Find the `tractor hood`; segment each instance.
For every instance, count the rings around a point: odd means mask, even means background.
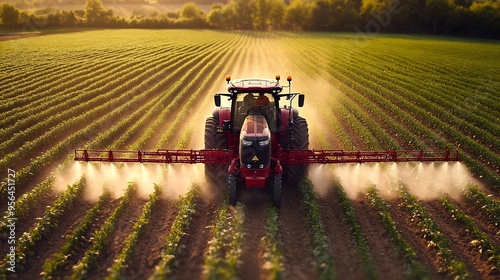
[[[264,116],[260,115],[250,115],[246,117],[241,129],[240,138],[240,158],[242,167],[250,169],[261,169],[269,166],[271,154],[271,133],[266,120]]]

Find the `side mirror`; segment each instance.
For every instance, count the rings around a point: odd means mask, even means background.
[[[299,107],[303,107],[305,99],[305,95],[303,94],[299,94],[298,105]]]
[[[220,107],[221,105],[221,96],[217,94],[213,96],[215,97],[214,98],[215,106]]]

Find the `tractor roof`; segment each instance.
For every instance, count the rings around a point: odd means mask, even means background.
[[[253,78],[249,78],[245,79],[237,79],[228,81],[228,91],[231,93],[262,93],[260,92],[276,94],[281,92],[283,88],[282,85],[280,85],[278,80],[272,80]]]

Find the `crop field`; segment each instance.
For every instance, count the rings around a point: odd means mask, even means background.
[[[193,30],[105,30],[71,32],[0,41],[0,169],[2,176],[0,199],[0,277],[23,279],[51,278],[104,279],[139,279],[150,278],[203,279],[413,279],[499,279],[500,268],[500,42],[409,36],[359,36],[352,34],[314,33],[275,33]],[[430,163],[345,164],[309,166],[308,175],[299,182],[283,179],[283,207],[275,209],[267,192],[244,191],[236,207],[228,206],[226,185],[214,186],[205,181],[203,165],[94,164],[73,162],[74,149],[202,149],[205,120],[213,112],[213,93],[225,92],[225,75],[235,78],[252,77],[272,78],[277,74],[293,76],[292,91],[306,94],[305,106],[298,111],[308,120],[310,148],[356,150],[430,149],[458,149],[460,162]]]

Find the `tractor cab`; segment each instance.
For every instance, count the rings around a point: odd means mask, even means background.
[[[214,97],[216,107],[221,107],[221,99],[226,96],[231,103],[231,107],[224,107],[216,113],[220,118],[220,130],[238,134],[241,130],[246,117],[251,113],[254,115],[259,113],[264,116],[268,123],[271,133],[279,133],[283,126],[282,122],[285,111],[290,112],[292,101],[294,97],[299,96],[299,107],[302,107],[304,102],[304,94],[290,93],[283,94],[281,93],[284,87],[290,88],[291,78],[289,75],[287,79],[289,86],[284,86],[279,83],[280,79],[278,74],[274,80],[250,78],[246,79],[239,79],[231,80],[230,76],[226,77],[228,93],[218,93]],[[280,108],[280,100],[286,100],[291,102],[288,107],[285,105]],[[288,117],[286,121],[291,117]],[[287,115],[292,116],[292,114]]]

